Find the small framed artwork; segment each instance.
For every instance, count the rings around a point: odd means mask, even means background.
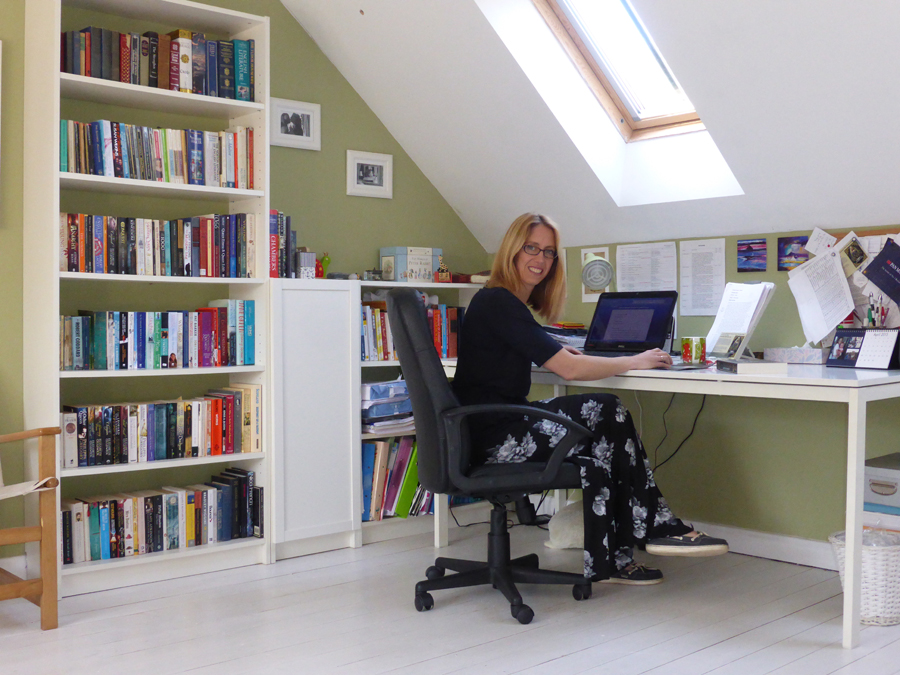
[[[396,280],[394,276],[395,272],[395,256],[391,255],[387,255],[385,256],[381,256],[381,262],[380,266],[382,271],[382,280],[389,281],[394,281]]]
[[[778,238],[778,254],[777,271],[789,271],[801,265],[809,259],[809,255],[805,247],[808,240],[808,236],[798,236],[794,237],[784,237]]]
[[[371,153],[352,150],[347,150],[347,195],[392,199],[392,155]]]
[[[318,104],[294,101],[276,98],[270,98],[270,123],[271,127],[270,144],[280,146],[321,151],[321,106]]]
[[[738,273],[749,272],[767,271],[767,241],[764,237],[757,239],[752,239],[738,240],[737,245],[737,269]]]

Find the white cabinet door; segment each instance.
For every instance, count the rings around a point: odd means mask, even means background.
[[[276,526],[276,543],[352,531],[354,527],[354,482],[359,474],[352,460],[354,437],[359,435],[359,415],[356,391],[359,387],[358,355],[359,351],[359,326],[352,313],[360,301],[351,294],[352,284],[339,282],[307,282],[299,280],[285,280],[273,283],[274,339],[275,438]]]

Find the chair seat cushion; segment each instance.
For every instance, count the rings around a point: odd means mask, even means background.
[[[516,489],[525,492],[539,492],[547,488],[538,485],[538,478],[547,466],[546,462],[523,462],[519,463],[487,464],[476,467],[469,472],[468,477],[483,484],[485,493],[490,493],[492,480],[494,476],[508,484],[510,478],[516,478]],[[579,466],[569,462],[563,462],[557,477],[553,482],[553,489],[581,489],[581,484]]]

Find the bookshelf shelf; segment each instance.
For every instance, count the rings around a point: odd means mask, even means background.
[[[137,275],[104,274],[73,272],[59,272],[60,280],[83,281],[100,281],[116,283],[135,283],[154,284],[159,283],[222,285],[262,285],[266,283],[265,279],[257,278],[202,277],[190,277]]]
[[[75,564],[63,565],[62,572],[63,577],[101,571],[105,568],[111,566],[118,568],[137,566],[150,564],[160,560],[175,560],[207,555],[213,555],[224,550],[232,550],[262,547],[266,544],[263,538],[249,537],[225,542],[192,547],[175,551],[166,551],[106,560],[99,560]]]
[[[62,469],[60,473],[60,478],[71,478],[118,473],[127,473],[168,469],[193,466],[208,465],[245,461],[260,460],[265,458],[264,453],[241,453],[179,459],[159,460],[148,462]]]
[[[262,389],[260,452],[92,467],[61,469],[58,493],[74,498],[122,492],[135,474],[152,487],[193,483],[193,467],[207,466],[218,472],[230,466],[254,471],[256,485],[265,488],[263,514],[273,515],[270,402],[269,291],[267,245],[269,205],[269,127],[270,18],[184,0],[29,0],[25,13],[25,107],[29,112],[24,123],[24,208],[24,293],[23,340],[25,422],[31,428],[60,425],[60,410],[89,398],[92,405],[115,405],[159,399],[159,390],[173,390],[165,399],[196,399],[212,388],[248,384]],[[76,307],[98,312],[111,297],[136,312],[159,311],[159,298],[164,297],[167,311],[193,309],[221,299],[254,301],[256,365],[213,368],[59,371],[60,317]],[[257,278],[207,278],[90,274],[60,271],[60,213],[113,214],[118,216],[163,219],[200,217],[210,212],[253,215]],[[240,127],[253,128],[253,156],[248,168],[255,190],[118,178],[60,171],[60,121],[70,102],[90,102],[91,121],[135,114],[144,125],[166,127],[166,114],[188,115],[197,120],[192,128],[212,130]],[[205,33],[211,38],[255,41],[255,101],[248,102],[147,87],[60,72],[59,34],[85,25],[134,32],[182,30]],[[266,536],[113,560],[62,566],[59,577],[60,596],[70,595],[273,561],[274,543],[266,521]],[[37,467],[25,467],[26,478],[31,478]],[[161,289],[150,289],[153,284],[168,284]]]
[[[483,287],[483,284],[460,283],[415,282],[374,281],[361,281],[360,285],[365,288],[372,287],[390,288],[403,287],[409,287],[419,289],[425,288],[432,289],[464,289],[477,290]]]
[[[77,190],[122,195],[168,198],[182,198],[199,199],[212,201],[226,199],[232,200],[265,197],[264,191],[194,185],[111,177],[88,174],[66,173],[60,173],[60,190]]]
[[[216,374],[256,373],[265,371],[265,367],[261,365],[253,365],[251,366],[235,366],[221,367],[160,369],[148,370],[96,370],[60,371],[59,375],[60,379],[94,379],[132,377],[151,377],[198,376]]]
[[[378,440],[390,438],[395,437],[399,435],[415,435],[415,429],[408,431],[401,433],[403,434],[393,433],[365,433],[361,434],[361,440]]]
[[[65,73],[60,73],[60,89],[62,98],[95,102],[139,109],[152,108],[156,110],[180,114],[219,118],[225,120],[265,109],[265,105],[257,102],[248,102],[166,90]]]
[[[400,367],[400,362],[396,360],[392,360],[390,361],[361,361],[360,364],[362,368],[381,367]],[[443,366],[450,367],[456,367],[457,359],[440,359]]]
[[[190,26],[192,30],[215,33],[237,35],[248,29],[269,23],[267,18],[227,9],[221,9],[199,3],[168,0],[142,0],[138,3],[133,0],[65,0],[65,6],[137,19],[152,19],[157,22],[166,24]]]

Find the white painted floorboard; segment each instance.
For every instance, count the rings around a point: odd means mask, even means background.
[[[64,599],[60,605],[60,629],[40,632],[37,608],[22,600],[0,602],[0,675],[72,673],[150,675],[213,675],[287,673],[403,674],[604,673],[619,675],[764,675],[889,675],[900,672],[900,627],[864,627],[860,647],[851,651],[841,649],[841,590],[837,573],[733,554],[703,559],[641,557],[666,572],[664,584],[640,588],[595,583],[592,600],[575,603],[568,586],[520,586],[536,617],[527,627],[512,619],[503,596],[488,587],[435,592],[435,609],[419,614],[413,608],[413,587],[435,555],[429,534],[284,561]],[[545,549],[546,532],[517,526],[512,532],[514,556],[537,551],[545,567],[579,571],[582,552]],[[485,525],[456,531],[457,541],[439,554],[450,557],[483,558],[486,548]]]

